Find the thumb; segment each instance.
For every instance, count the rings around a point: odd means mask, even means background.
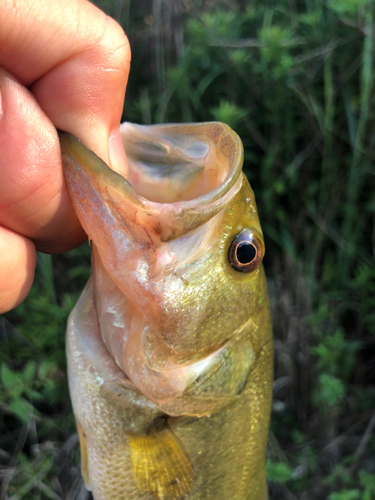
[[[61,51],[64,44],[70,43],[72,37],[81,38],[75,41],[78,49],[62,62],[48,71],[30,87],[43,111],[57,128],[71,133],[78,137],[91,149],[107,163],[112,164],[117,171],[124,168],[125,157],[118,133],[123,107],[130,65],[130,50],[128,41],[121,27],[113,20],[87,2],[77,2],[69,0],[64,3],[64,11],[58,15],[66,16],[65,22],[60,18],[56,19],[56,23],[73,27],[73,34],[68,31],[63,34],[63,40],[52,50],[56,52]],[[95,11],[95,30],[91,29],[93,16],[91,11]],[[51,30],[51,12],[47,8],[49,19],[48,23]],[[75,7],[69,9],[66,3],[71,3]],[[55,53],[54,57],[57,61],[60,57]],[[77,36],[77,30],[83,35]]]

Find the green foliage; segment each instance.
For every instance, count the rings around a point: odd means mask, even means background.
[[[62,498],[56,493],[58,482],[56,478],[59,473],[66,474],[65,461],[69,460],[69,471],[72,467],[72,454],[77,447],[70,445],[68,454],[60,444],[66,442],[75,429],[74,419],[72,415],[68,397],[66,371],[65,348],[65,333],[67,317],[79,294],[79,288],[74,291],[77,286],[82,287],[89,273],[87,248],[83,247],[70,253],[55,265],[51,256],[38,254],[37,277],[27,300],[17,308],[0,321],[0,335],[2,339],[2,348],[0,352],[0,419],[2,430],[0,441],[2,454],[0,459],[9,466],[12,473],[8,478],[5,474],[1,492],[7,492],[9,498],[30,500]]]
[[[371,3],[367,0],[330,0],[328,3],[329,8],[333,10],[336,13],[340,15],[349,15],[347,14],[356,15],[359,8],[363,7],[367,4]]]
[[[0,378],[2,386],[0,386],[0,396],[3,403],[9,405],[6,410],[16,415],[23,423],[28,423],[33,414],[38,415],[38,411],[34,408],[32,403],[43,400],[47,400],[52,402],[55,398],[55,394],[58,382],[58,365],[51,360],[45,359],[38,366],[34,361],[30,361],[25,364],[22,370],[13,371],[3,362],[0,367]]]
[[[285,463],[281,462],[273,462],[269,460],[267,462],[267,476],[268,480],[277,483],[285,483],[291,479],[293,473],[293,469]]]
[[[328,500],[354,500],[359,499],[361,498],[361,494],[359,490],[355,489],[351,490],[343,490],[339,492],[330,494],[328,498]]]
[[[338,492],[331,493],[328,498],[328,500],[350,500],[354,499],[367,500],[373,500],[375,497],[375,475],[368,473],[364,470],[360,470],[358,476],[359,474],[359,484],[360,488],[348,489],[343,489]],[[350,482],[350,477],[347,476],[347,482]]]
[[[322,373],[318,379],[318,384],[315,393],[313,394],[313,398],[314,402],[322,411],[327,412],[331,411],[331,407],[338,404],[341,401],[345,394],[345,389],[343,383],[337,378],[333,376],[326,373]]]
[[[355,366],[357,351],[360,343],[346,340],[343,329],[338,328],[333,334],[323,337],[319,344],[310,350],[317,358],[316,368],[321,372],[318,378],[318,382],[313,397],[314,404],[320,409],[325,411],[341,401],[345,393],[345,387],[343,383],[349,380]]]
[[[359,473],[360,485],[362,486],[363,490],[362,500],[372,500],[375,496],[375,475],[373,474],[367,473],[366,471],[362,470]]]
[[[230,103],[227,101],[221,99],[219,107],[211,108],[211,112],[215,121],[219,121],[228,124],[231,128],[235,129],[238,123],[246,116],[247,112],[235,105]]]

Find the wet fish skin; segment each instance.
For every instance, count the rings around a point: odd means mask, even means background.
[[[68,185],[77,213],[93,244],[93,273],[69,320],[67,342],[70,388],[80,438],[84,478],[96,500],[159,499],[265,500],[267,496],[265,473],[265,452],[268,430],[272,384],[272,333],[266,283],[262,266],[250,273],[239,273],[228,262],[229,246],[241,231],[250,230],[263,243],[253,192],[240,170],[242,158],[237,136],[224,125],[204,124],[142,129],[132,128],[125,130],[125,146],[130,158],[129,180],[140,170],[147,180],[146,195],[152,196],[152,166],[137,170],[131,156],[139,159],[142,154],[132,151],[148,141],[147,163],[155,141],[155,151],[168,153],[168,171],[156,168],[157,201],[148,201],[71,136],[61,135],[63,161]],[[214,168],[215,160],[239,162],[214,175],[223,177],[208,192],[196,191],[197,182],[209,165]],[[181,166],[191,161],[193,171],[186,176]],[[178,167],[173,174],[173,156],[179,157]],[[226,152],[220,158],[220,148]],[[185,182],[187,189],[180,194]]]

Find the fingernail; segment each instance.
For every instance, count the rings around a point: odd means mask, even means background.
[[[109,138],[109,150],[110,164],[111,168],[121,175],[126,178],[128,173],[128,168],[126,156],[122,141],[120,130],[116,129],[117,130],[112,131]]]

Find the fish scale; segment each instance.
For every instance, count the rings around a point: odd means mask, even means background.
[[[261,262],[264,254],[264,245],[253,193],[242,171],[243,149],[239,137],[225,124],[214,123],[144,126],[124,124],[121,129],[129,169],[121,175],[113,171],[77,139],[66,133],[60,134],[64,170],[72,201],[83,227],[92,241],[92,275],[69,319],[67,334],[67,351],[70,391],[80,439],[82,472],[86,484],[96,500],[267,500],[265,456],[272,393],[272,329],[265,276]]]

